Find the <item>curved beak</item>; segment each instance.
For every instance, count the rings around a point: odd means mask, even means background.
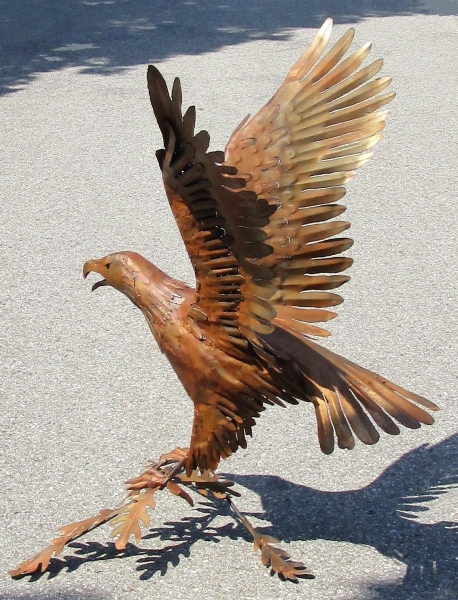
[[[89,260],[84,264],[83,269],[83,278],[86,279],[89,273],[94,272],[101,274],[100,269],[99,260]],[[108,285],[107,281],[104,279],[96,282],[92,287],[92,291],[95,291],[97,288]]]

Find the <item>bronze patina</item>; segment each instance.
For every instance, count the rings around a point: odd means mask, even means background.
[[[165,353],[195,406],[189,449],[175,449],[128,483],[128,500],[115,510],[104,509],[95,517],[66,526],[48,547],[10,572],[14,577],[46,569],[53,554],[57,555],[67,543],[105,522],[111,521],[117,549],[124,549],[131,536],[140,541],[140,525],[149,526],[148,508],[155,508],[155,493],[164,488],[193,504],[188,490],[226,500],[254,537],[255,547],[261,549],[263,563],[290,580],[311,574],[275,545],[277,540],[257,532],[232,503],[232,482],[222,480],[214,472],[220,461],[246,445],[257,418],[266,406],[309,403],[315,410],[320,448],[329,455],[336,446],[352,450],[356,437],[365,444],[375,444],[379,438],[378,428],[391,435],[399,434],[399,424],[414,429],[434,421],[425,409],[436,410],[435,404],[320,346],[313,338],[330,334],[318,324],[336,317],[330,309],[344,300],[333,291],[350,279],[344,274],[353,259],[340,255],[354,243],[347,237],[339,237],[351,224],[337,219],[346,209],[339,203],[357,169],[369,161],[385,125],[387,110],[381,110],[395,95],[385,91],[391,81],[388,76],[376,77],[382,66],[382,59],[360,68],[370,49],[370,43],[345,58],[355,33],[352,28],[327,52],[332,23],[329,18],[271,99],[250,121],[247,117],[232,134],[224,152],[209,152],[209,134],[205,131],[195,132],[195,107],[189,107],[183,115],[180,81],[176,78],[170,95],[161,73],[151,65],[148,70],[148,86],[153,109],[165,144],[157,153],[166,193],[195,271],[196,289],[172,278],[135,252],[121,252],[84,263],[84,278],[93,271],[103,277],[92,287],[112,286],[126,295],[142,311],[161,350]]]

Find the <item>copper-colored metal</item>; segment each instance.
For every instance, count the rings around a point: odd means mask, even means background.
[[[355,33],[351,28],[322,59],[333,25],[329,18],[270,101],[250,121],[244,120],[231,137],[224,152],[208,152],[209,138],[207,131],[194,132],[195,110],[193,106],[182,115],[180,82],[176,78],[170,95],[161,73],[151,65],[148,70],[148,86],[152,105],[165,145],[157,153],[167,197],[196,272],[196,290],[166,275],[141,255],[125,251],[84,263],[84,278],[92,271],[104,277],[92,287],[111,286],[125,294],[143,313],[160,348],[168,358],[196,408],[189,451],[172,455],[176,465],[170,472],[160,463],[129,483],[129,503],[113,511],[104,512],[72,530],[67,527],[55,543],[57,550],[64,540],[109,520],[116,523],[117,547],[122,548],[133,533],[139,539],[138,519],[148,526],[146,507],[154,507],[153,492],[165,488],[190,501],[182,486],[197,484],[227,497],[227,491],[204,479],[217,468],[219,461],[245,445],[257,418],[266,405],[307,402],[315,407],[319,443],[324,453],[333,452],[335,440],[340,448],[353,449],[356,435],[364,444],[375,444],[380,436],[374,424],[389,434],[400,433],[397,423],[413,429],[434,421],[424,409],[437,410],[437,405],[318,345],[311,337],[330,334],[316,324],[337,316],[328,309],[344,301],[333,290],[350,279],[342,274],[353,262],[340,254],[353,244],[350,238],[334,237],[349,228],[349,223],[334,219],[346,210],[338,201],[345,195],[345,185],[369,159],[385,125],[387,111],[379,111],[395,94],[383,92],[391,80],[387,77],[374,78],[382,66],[381,59],[359,68],[370,48],[369,44],[343,60]],[[263,562],[270,562],[273,569],[292,579],[307,572],[297,562],[285,567],[283,555],[254,533],[255,545],[263,549]],[[38,566],[36,557],[13,571],[14,575],[32,572]]]

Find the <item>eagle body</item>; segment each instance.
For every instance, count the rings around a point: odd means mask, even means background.
[[[270,374],[254,351],[247,353],[243,360],[228,353],[218,347],[218,340],[203,334],[199,325],[189,314],[197,299],[197,291],[183,283],[168,276],[142,256],[132,252],[123,252],[107,256],[102,259],[89,261],[85,265],[85,276],[92,270],[105,275],[107,279],[95,284],[94,289],[103,285],[112,285],[127,296],[143,313],[159,347],[168,359],[189,396],[194,400],[195,410],[191,446],[193,450],[186,463],[188,472],[198,467],[202,469],[215,469],[221,456],[226,459],[239,446],[246,447],[245,433],[250,434],[255,419],[264,408],[262,391],[257,391],[261,384],[279,393]],[[237,396],[248,412],[242,418],[243,408],[234,404],[230,399]],[[274,396],[277,403],[281,402]]]

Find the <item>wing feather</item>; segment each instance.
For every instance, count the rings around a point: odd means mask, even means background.
[[[220,348],[238,358],[247,360],[251,354],[247,352],[248,344],[241,331],[237,321],[237,308],[242,299],[241,288],[244,278],[240,271],[238,257],[263,258],[272,251],[264,242],[268,234],[260,228],[268,224],[275,207],[269,206],[266,200],[258,199],[255,193],[245,190],[245,179],[233,176],[238,172],[234,167],[221,164],[224,159],[224,152],[208,152],[209,136],[206,131],[195,132],[195,109],[191,106],[182,116],[182,93],[179,79],[175,79],[170,96],[164,78],[154,66],[148,68],[148,85],[151,101],[164,141],[164,149],[158,151],[157,156],[162,170],[164,183],[169,201],[195,271],[197,283],[196,300],[189,312],[189,316],[197,322],[199,327],[209,335]],[[275,310],[262,299],[256,299],[252,310],[259,317],[270,321],[275,315]],[[253,289],[259,294],[262,287],[254,285]]]
[[[347,230],[349,223],[341,221],[329,221],[344,213],[345,207],[335,203],[345,195],[345,187],[358,169],[370,160],[373,148],[380,140],[388,112],[379,110],[392,100],[394,94],[385,92],[391,80],[388,76],[373,79],[382,67],[382,60],[377,60],[360,69],[371,48],[369,43],[345,58],[355,33],[352,28],[325,54],[333,22],[328,19],[273,97],[257,115],[237,128],[227,145],[225,165],[235,167],[246,180],[246,187],[277,208],[266,224],[259,225],[266,234],[265,241],[274,251],[266,256],[247,257],[248,261],[267,268],[250,273],[241,262],[245,281],[241,289],[243,300],[239,307],[239,323],[243,332],[254,343],[260,343],[253,329],[253,315],[265,318],[252,309],[256,296],[251,283],[255,277],[274,281],[278,289],[270,298],[266,298],[284,324],[290,314],[284,310],[285,305],[299,308],[305,306],[325,307],[341,303],[341,297],[321,291],[343,285],[348,278],[337,278],[332,273],[344,271],[352,262],[344,257],[327,258],[349,248],[352,240],[344,238],[334,242],[331,238]],[[313,329],[297,325],[310,319],[315,323],[319,315],[328,320],[326,312],[297,311],[288,326],[295,331],[308,336]],[[317,285],[317,297],[310,296],[314,281]],[[318,279],[309,278],[313,274],[320,274]]]

